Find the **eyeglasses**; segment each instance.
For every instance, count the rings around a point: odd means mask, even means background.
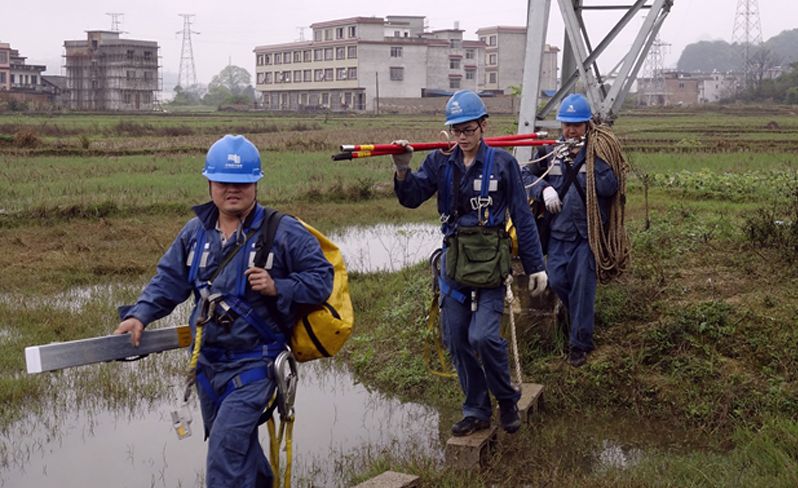
[[[469,137],[475,134],[475,132],[481,127],[477,126],[473,126],[469,128],[456,129],[458,128],[451,128],[451,133],[456,137],[461,135],[461,134],[466,136]]]

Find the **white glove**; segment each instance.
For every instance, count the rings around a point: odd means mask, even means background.
[[[543,190],[543,197],[546,209],[552,214],[556,214],[560,212],[562,207],[562,203],[556,190],[553,187],[549,186]]]
[[[407,172],[410,168],[410,162],[412,158],[413,154],[413,150],[408,141],[406,140],[397,140],[392,142],[392,144],[403,146],[405,149],[405,153],[396,154],[392,154],[393,161],[395,165],[397,172],[403,174]]]
[[[548,283],[548,279],[546,271],[541,271],[529,275],[529,279],[528,288],[531,296],[534,297],[539,295],[543,293],[546,288]]]

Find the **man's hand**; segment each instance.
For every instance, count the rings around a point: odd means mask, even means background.
[[[113,333],[115,335],[130,333],[131,335],[131,344],[135,347],[139,347],[141,335],[144,329],[143,323],[138,319],[133,316],[122,321],[118,326]]]
[[[277,294],[276,284],[266,269],[255,267],[250,267],[245,271],[245,275],[248,279],[248,281],[253,290],[258,292],[266,296],[276,296]]]
[[[543,197],[546,209],[552,214],[556,214],[560,212],[562,207],[562,203],[556,190],[553,187],[549,186],[543,190]]]
[[[541,271],[536,273],[529,275],[529,279],[528,288],[531,296],[534,297],[539,295],[543,293],[546,288],[548,283],[548,279],[546,271]]]
[[[410,169],[410,164],[413,154],[413,150],[408,141],[406,140],[397,140],[392,142],[392,144],[402,146],[405,150],[405,152],[398,154],[392,154],[392,158],[396,168],[397,175],[399,180],[403,180],[405,176]]]

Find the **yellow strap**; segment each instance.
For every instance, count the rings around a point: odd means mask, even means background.
[[[292,461],[292,433],[294,421],[293,416],[286,421],[287,426],[286,429],[285,451],[286,453],[286,467],[284,485],[285,488],[290,488],[291,475]]]
[[[193,374],[196,369],[197,364],[201,346],[203,331],[203,325],[198,324],[196,328],[196,334],[192,353],[189,364],[188,373],[189,375]]]
[[[457,375],[452,370],[446,358],[441,342],[438,324],[439,320],[439,313],[438,302],[439,292],[436,291],[433,297],[428,315],[427,323],[428,329],[428,338],[424,346],[424,355],[426,366],[429,372],[434,375],[446,378],[455,378]],[[440,370],[433,369],[431,348],[435,347]]]
[[[280,470],[279,465],[279,444],[277,440],[275,424],[273,416],[267,421],[267,425],[270,441],[270,447],[269,451],[270,462],[274,479],[274,488],[279,488],[279,474]]]

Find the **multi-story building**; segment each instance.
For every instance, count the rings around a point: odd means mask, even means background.
[[[480,90],[482,81],[480,75],[484,61],[484,45],[477,41],[463,40],[463,31],[458,28],[425,32],[423,16],[389,16],[382,17],[355,17],[312,24],[313,40],[261,46],[254,48],[256,62],[256,89],[262,94],[265,107],[272,110],[295,110],[372,111],[377,106],[379,98],[413,98],[432,93],[468,88]]]
[[[522,85],[526,43],[526,27],[508,26],[494,26],[478,29],[477,34],[480,40],[486,45],[485,52],[485,80],[484,89],[491,92],[511,94],[515,87],[519,89]],[[557,58],[558,48],[546,45],[544,49],[541,74],[540,87],[541,91],[557,90]]]
[[[156,94],[160,89],[159,84],[158,46],[157,42],[119,38],[119,32],[95,30],[87,32],[87,40],[69,40],[64,42],[65,54],[65,66],[67,81],[67,96],[69,108],[79,110],[116,111],[143,111],[152,110],[157,104]]]
[[[737,94],[744,82],[744,74],[722,73],[716,71],[708,75],[704,75],[700,77],[698,103],[707,103],[718,102],[724,99],[730,98]]]
[[[674,105],[694,105],[699,103],[699,95],[703,77],[694,74],[672,70],[661,72],[660,78],[638,78],[637,83],[638,93],[642,95],[639,99],[640,103],[653,106],[661,105],[665,106]]]
[[[20,56],[18,50],[12,49],[10,59],[10,85],[12,90],[38,91],[42,91],[44,87],[41,74],[46,70],[46,66],[42,65],[31,65],[26,63],[26,57]]]
[[[10,76],[11,72],[10,68],[11,50],[9,43],[0,43],[0,90],[10,90]]]

